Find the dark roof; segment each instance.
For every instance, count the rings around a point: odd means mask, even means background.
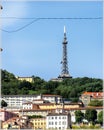
[[[64,115],[68,115],[70,113],[61,112],[63,113],[60,112],[58,113],[50,113],[46,116],[57,116]]]

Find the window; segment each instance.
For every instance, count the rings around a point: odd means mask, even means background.
[[[55,125],[57,125],[57,122],[55,122]]]
[[[49,125],[51,125],[51,122],[49,122]]]
[[[61,121],[59,121],[59,125],[61,125]]]
[[[66,125],[66,122],[64,121],[61,123],[64,125]]]
[[[57,119],[57,117],[54,118]]]

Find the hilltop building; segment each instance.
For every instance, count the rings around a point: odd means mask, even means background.
[[[31,83],[33,82],[33,77],[22,77],[16,76],[17,79],[21,81],[27,81]]]

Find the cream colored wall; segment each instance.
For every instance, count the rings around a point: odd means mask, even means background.
[[[7,129],[8,128],[8,124],[6,123],[2,123],[2,129]]]
[[[31,77],[18,77],[17,76],[18,80],[24,81],[23,80],[30,82],[34,81],[33,80],[33,78]]]
[[[44,118],[35,118],[31,120],[33,121],[32,122],[34,126],[34,129],[39,128],[43,129],[42,130],[46,128],[46,119]]]
[[[39,105],[39,108],[42,109],[46,110],[47,109],[52,109],[63,108],[63,105],[59,104],[58,105],[54,104],[50,105]],[[79,108],[79,105],[78,104],[72,105],[68,104],[70,105],[64,105],[64,108],[68,109],[69,108]]]

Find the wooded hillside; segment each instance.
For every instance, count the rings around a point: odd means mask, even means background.
[[[33,81],[32,83],[25,81],[20,81],[16,79],[15,75],[5,70],[2,70],[1,77],[1,81],[2,85],[1,90],[2,95],[9,95],[32,94],[56,94],[60,95],[64,98],[65,98],[69,99],[73,101],[77,101],[80,95],[85,91],[95,92],[99,92],[103,91],[103,83],[102,79],[90,78],[87,77],[79,78],[80,77],[76,78],[66,79],[61,82],[45,81],[46,80],[39,78],[41,77],[31,76],[33,77]]]

